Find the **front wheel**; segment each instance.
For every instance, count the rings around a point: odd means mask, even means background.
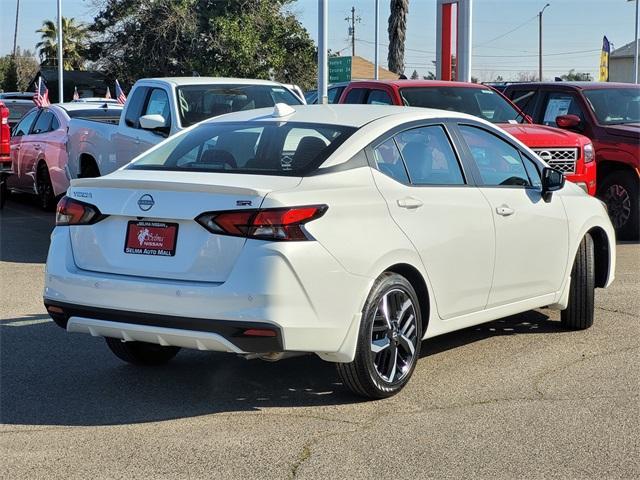
[[[364,307],[354,361],[350,363],[338,363],[337,368],[344,385],[358,395],[376,399],[389,397],[399,392],[408,382],[414,370],[419,356],[422,337],[422,316],[417,296],[410,282],[400,275],[386,271],[375,282]]]
[[[144,342],[132,341],[125,342],[120,339],[107,337],[105,339],[110,350],[120,359],[128,363],[136,365],[152,366],[164,364],[174,358],[181,348],[173,346],[163,346]]]
[[[640,194],[637,176],[634,178],[633,174],[622,171],[616,171],[606,176],[601,186],[599,195],[606,204],[611,221],[616,231],[616,236],[622,240],[637,240],[640,236]]]
[[[575,330],[579,330],[586,329],[592,326],[594,318],[594,298],[595,280],[594,257],[594,247],[593,240],[590,234],[586,234],[579,246],[571,273],[571,280],[568,303],[568,307],[561,312],[561,323],[564,328]]]

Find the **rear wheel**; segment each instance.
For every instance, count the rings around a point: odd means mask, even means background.
[[[36,180],[36,187],[39,205],[44,210],[49,211],[53,209],[56,205],[54,193],[47,165],[43,161],[38,165]]]
[[[130,364],[150,366],[165,364],[173,358],[179,352],[180,348],[172,346],[162,346],[160,345],[134,341],[126,342],[120,339],[106,337],[106,342],[111,351],[120,359]]]
[[[356,394],[370,398],[386,398],[399,392],[408,382],[415,368],[420,350],[422,335],[422,320],[419,303],[414,289],[407,279],[395,273],[386,272],[377,279],[370,293],[364,308],[354,361],[350,363],[337,363],[337,369],[343,383]]]
[[[640,201],[638,180],[630,173],[623,171],[617,171],[606,176],[601,186],[599,195],[606,204],[611,221],[616,231],[617,237],[622,240],[637,240],[640,235]]]
[[[595,279],[594,256],[594,245],[591,235],[587,234],[583,239],[579,247],[574,263],[571,274],[571,281],[569,295],[568,307],[561,312],[561,322],[563,327],[568,329],[575,330],[587,329],[593,324],[594,316],[594,297]]]

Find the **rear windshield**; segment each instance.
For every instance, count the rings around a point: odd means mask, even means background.
[[[277,103],[284,103],[290,105],[298,105],[303,103],[294,94],[283,86],[273,85],[233,85],[195,85],[185,86],[177,88],[178,108],[182,127],[187,127],[206,119],[228,113],[243,110],[247,110],[266,107],[272,107]]]
[[[11,103],[10,101],[5,104],[9,110],[9,121],[15,121],[20,119],[26,113],[34,107],[34,103]]]
[[[184,134],[174,137],[155,150],[149,152],[127,167],[128,169],[241,173],[286,176],[304,176],[322,164],[356,129],[351,127],[293,122],[245,122],[241,123],[209,123],[203,124]]]
[[[523,122],[522,115],[504,97],[489,88],[441,87],[411,87],[401,89],[400,93],[405,104],[409,106],[432,108],[453,111],[473,115],[494,123]]]
[[[76,118],[87,119],[92,120],[93,119],[101,121],[108,120],[117,120],[120,118],[122,111],[121,109],[102,109],[95,108],[89,109],[75,110],[67,111],[67,115],[71,118]]]

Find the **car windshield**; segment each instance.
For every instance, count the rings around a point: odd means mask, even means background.
[[[640,123],[640,88],[626,88],[607,88],[584,90],[583,92],[588,101],[589,105],[600,124],[605,125]]]
[[[299,105],[303,102],[286,88],[278,85],[193,85],[177,87],[178,110],[182,126],[186,128],[205,119],[232,112],[273,106],[277,103],[284,103],[290,105]]]
[[[489,88],[465,87],[435,87],[408,87],[400,89],[404,104],[410,106],[432,108],[452,111],[470,114],[481,118],[493,123],[523,123],[523,115],[499,94]]]
[[[256,122],[224,123],[205,123],[190,131],[172,138],[158,148],[149,152],[131,164],[126,168],[141,170],[197,171],[207,172],[242,173],[287,176],[304,176],[323,163],[356,129],[351,127],[293,122]]]

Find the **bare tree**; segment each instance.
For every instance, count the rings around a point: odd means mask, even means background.
[[[538,77],[536,73],[531,71],[524,71],[518,73],[516,79],[521,82],[528,82],[537,81]]]
[[[388,24],[389,45],[388,56],[388,66],[389,70],[400,75],[404,72],[404,57],[408,9],[409,11],[409,0],[390,0],[390,14]]]

